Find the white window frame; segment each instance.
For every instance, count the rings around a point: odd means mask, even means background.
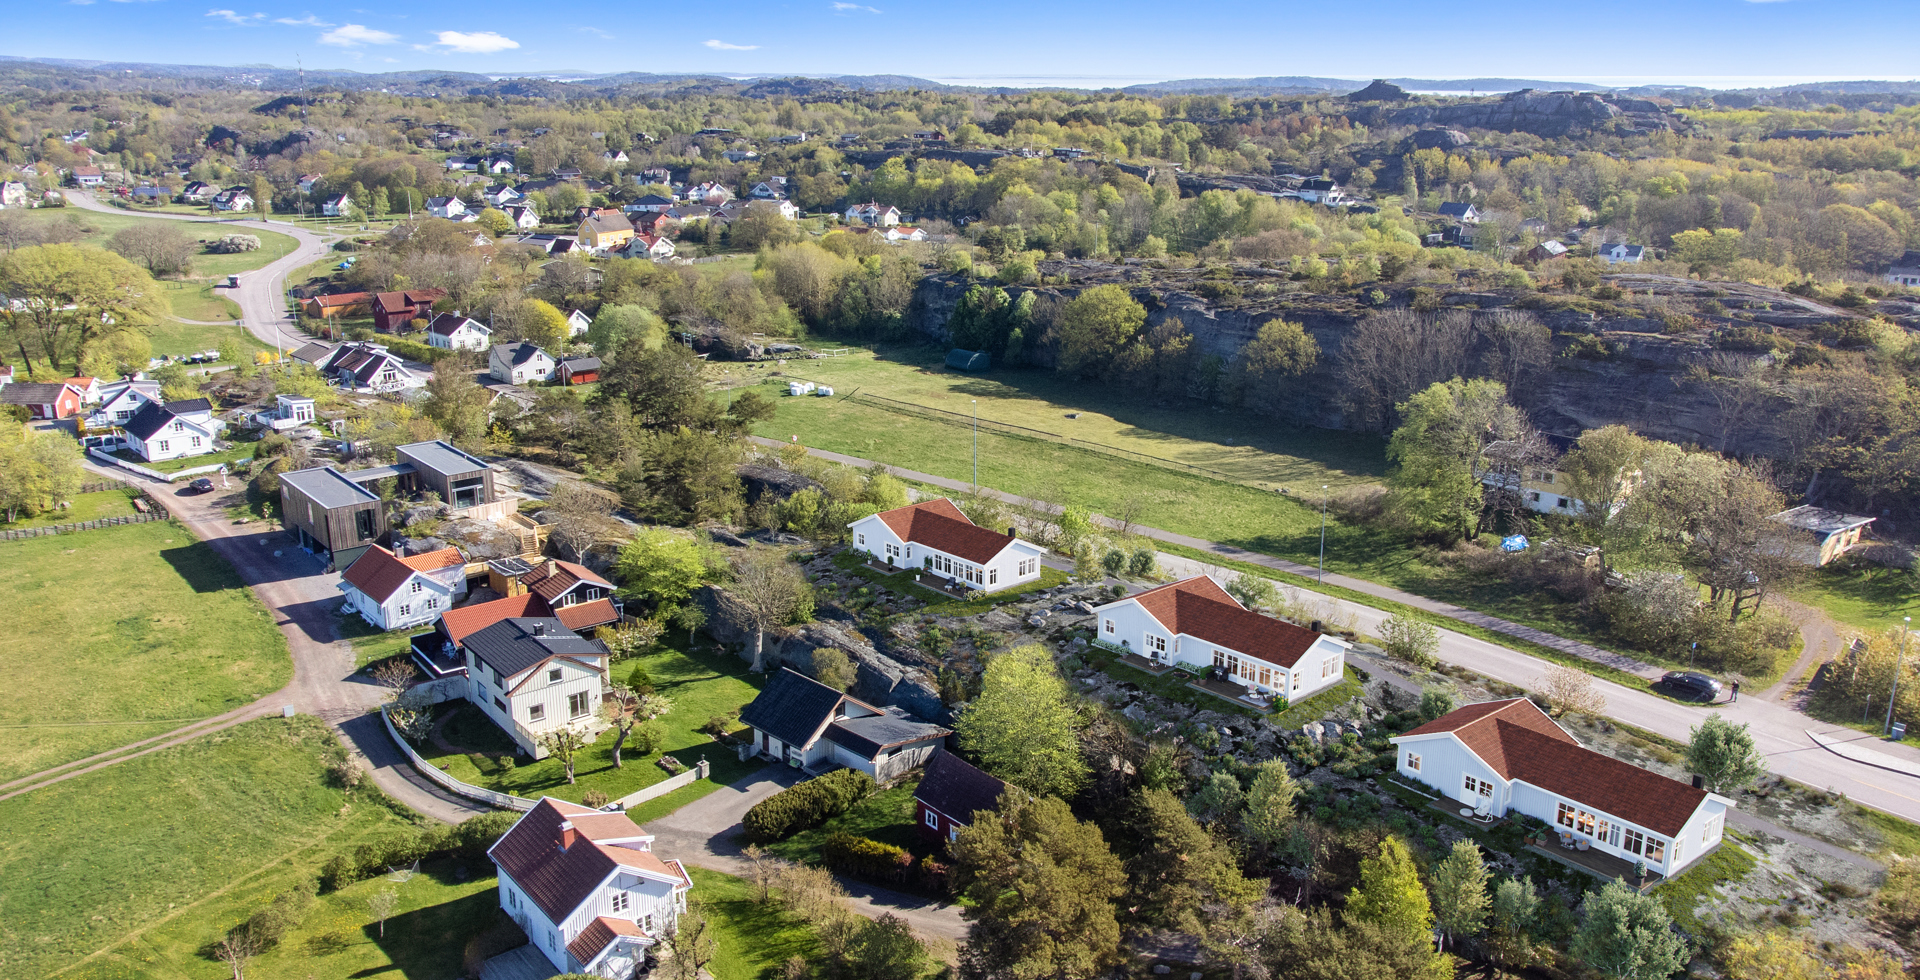
[[[631,909],[631,893],[623,890],[613,892],[610,898],[610,909],[615,913],[622,913]]]
[[[562,668],[555,667],[549,669],[547,677],[548,683],[557,683],[561,681],[563,674]]]
[[[939,823],[938,814],[930,808],[926,808],[924,815],[924,820],[927,827],[938,830]]]
[[[531,704],[528,709],[528,716],[530,721],[541,721],[545,720],[545,704]]]
[[[1419,753],[1408,751],[1405,757],[1405,764],[1407,769],[1413,772],[1420,772],[1422,765],[1422,757]]]

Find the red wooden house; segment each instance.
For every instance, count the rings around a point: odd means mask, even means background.
[[[601,360],[596,357],[580,357],[561,360],[556,368],[556,377],[564,385],[586,384],[596,382],[602,366]]]
[[[949,751],[934,756],[927,764],[921,781],[914,792],[916,826],[924,837],[945,842],[951,842],[960,830],[972,823],[976,811],[996,809],[1000,797],[1007,787],[1005,783],[969,764]]]
[[[376,293],[372,307],[376,329],[383,332],[396,333],[407,330],[414,319],[430,319],[433,303],[446,297],[446,291],[436,288]]]
[[[67,383],[27,383],[15,382],[0,388],[0,404],[19,405],[27,409],[32,419],[64,419],[80,413],[82,405],[82,393]]]

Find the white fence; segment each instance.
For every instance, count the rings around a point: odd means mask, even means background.
[[[480,801],[500,808],[524,812],[537,805],[537,801],[476,787],[454,778],[442,771],[419,755],[413,748],[393,727],[385,707],[381,707],[382,719],[390,736],[397,745],[401,747],[416,770],[449,791],[461,796]]]
[[[172,482],[181,479],[222,470],[226,464],[222,463],[196,467],[192,467],[169,473],[159,471],[123,460],[109,454],[90,448],[87,453],[98,461],[162,482]]]
[[[632,807],[682,788],[707,777],[710,771],[709,763],[703,758],[694,766],[668,779],[635,792],[619,799],[616,803],[621,809]]]

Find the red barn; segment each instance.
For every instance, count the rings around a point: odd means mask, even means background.
[[[596,357],[580,357],[561,360],[556,369],[556,377],[565,385],[586,384],[596,382],[602,366],[601,360]]]
[[[914,793],[916,826],[924,837],[950,843],[962,828],[970,825],[976,812],[996,809],[1000,797],[1006,789],[1005,783],[969,764],[950,752],[940,752],[928,762],[921,781]]]
[[[383,332],[397,333],[408,329],[412,320],[430,318],[433,303],[446,297],[446,291],[436,288],[376,293],[372,306],[376,329]]]

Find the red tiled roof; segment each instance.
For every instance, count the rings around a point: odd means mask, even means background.
[[[458,565],[465,565],[465,559],[456,548],[448,547],[434,551],[398,558],[400,562],[417,571],[427,572]]]
[[[555,559],[549,559],[534,568],[532,572],[522,576],[521,581],[528,589],[550,603],[557,599],[578,583],[585,582],[598,585],[609,590],[613,589],[612,584],[581,565]]]
[[[430,304],[447,296],[446,291],[438,288],[428,288],[416,290],[382,292],[375,295],[375,302],[382,312],[393,314],[411,310],[419,304],[424,303]]]
[[[543,616],[549,613],[545,601],[536,595],[525,593],[520,595],[508,597],[448,610],[442,616],[440,625],[449,642],[458,645],[470,634],[507,619]]]
[[[1171,633],[1184,634],[1290,669],[1322,634],[1248,610],[1206,575],[1200,575],[1131,596]]]
[[[363,552],[343,574],[344,581],[377,602],[383,603],[413,575],[415,571],[382,546],[374,545]]]
[[[608,946],[621,936],[646,937],[645,932],[632,921],[605,916],[601,916],[594,919],[567,947],[570,954],[582,964],[589,964]]]
[[[1412,730],[1401,737],[1450,732],[1504,779],[1518,780],[1671,837],[1677,835],[1707,795],[1706,791],[1583,747],[1527,698],[1471,704]]]
[[[364,292],[350,292],[348,293],[325,294],[312,297],[310,301],[324,308],[336,306],[350,306],[363,304],[368,302],[371,294]]]
[[[902,541],[920,544],[980,565],[989,562],[1013,541],[1014,537],[974,525],[949,499],[939,498],[884,512],[877,515]]]
[[[666,862],[650,852],[600,842],[645,837],[645,831],[623,813],[605,813],[584,806],[544,797],[488,853],[498,867],[510,876],[553,922],[563,921],[619,866],[680,881],[676,887],[691,887],[690,879],[678,862]],[[571,821],[580,838],[564,851],[559,845],[562,821]]]
[[[566,606],[554,611],[553,615],[567,628],[583,635],[588,635],[585,631],[600,626],[610,624],[618,620],[619,615],[613,606],[611,599],[603,598],[592,601]]]

